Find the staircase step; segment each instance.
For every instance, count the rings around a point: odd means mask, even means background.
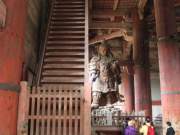
[[[85,15],[78,15],[71,14],[67,15],[52,15],[52,17],[57,18],[61,18],[74,17],[78,17],[76,18],[81,17],[85,17]]]
[[[56,16],[84,16],[85,14],[86,13],[80,12],[60,12],[56,13],[56,12],[51,15]]]
[[[75,76],[84,77],[84,72],[83,71],[69,70],[64,70],[60,69],[62,70],[46,70],[42,72],[42,75],[45,76],[49,77],[52,76],[50,77],[55,76],[60,76],[58,77],[65,76],[63,77],[70,76],[68,77]]]
[[[56,1],[55,4],[84,4],[86,2],[82,1]]]
[[[48,44],[84,44],[84,41],[47,41]]]
[[[63,46],[59,45],[61,46],[55,46],[51,45],[53,46],[47,46],[46,49],[50,51],[51,50],[56,50],[56,48],[58,52],[58,49],[63,50],[63,49],[71,51],[72,50],[76,50],[77,52],[82,51],[84,51],[84,46],[70,46],[64,45],[66,46],[61,45]]]
[[[50,57],[59,57],[57,56],[62,57],[64,57],[62,56],[67,57],[84,57],[84,52],[59,52],[55,51],[57,52],[46,52],[45,54],[46,58],[47,56]]]
[[[85,38],[85,36],[80,36],[72,35],[74,36],[70,35],[71,36],[67,35],[61,35],[59,36],[48,36],[48,39],[80,39],[80,40]]]
[[[55,21],[51,21],[51,25],[85,25],[85,22],[83,21],[77,21],[73,22],[65,21],[67,22],[63,21],[59,22]]]
[[[48,63],[49,62],[73,62],[71,63],[76,62],[82,62],[83,63],[84,62],[84,58],[73,58],[69,57],[71,58],[46,58],[45,57],[44,62]]]
[[[82,9],[80,8],[85,8],[85,6],[81,4],[76,5],[72,4],[66,5],[68,4],[62,4],[64,5],[59,4],[61,5],[58,4],[54,5],[55,10],[56,9],[58,8],[65,9],[80,9],[78,8]]]
[[[68,30],[64,31],[66,30],[56,31],[50,30],[49,33],[52,34],[65,34],[63,35],[68,34],[84,34],[84,31],[76,31]]]
[[[82,30],[86,28],[83,26],[50,26],[50,29],[57,29],[55,30],[60,29],[82,29]]]
[[[84,41],[84,38],[78,38],[80,39],[76,38],[70,38],[66,37],[68,38],[48,38],[48,41]]]
[[[43,67],[43,69],[53,69],[51,70],[56,69],[64,69],[68,70],[69,69],[73,69],[77,71],[78,70],[82,70],[80,71],[84,70],[84,65],[82,64],[44,64]]]
[[[85,17],[62,17],[64,18],[56,17],[52,17],[51,20],[54,21],[85,21]]]
[[[64,12],[68,11],[73,12],[85,12],[85,9],[80,9],[82,8],[78,9],[55,9],[54,7],[53,12]]]
[[[84,83],[84,78],[82,77],[43,77],[41,81],[41,83],[62,83],[60,84],[65,83]]]

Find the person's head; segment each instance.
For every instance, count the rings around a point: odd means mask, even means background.
[[[154,126],[153,122],[150,122],[150,125],[153,126]]]
[[[146,117],[146,121],[145,119],[146,123],[150,123],[151,121],[150,117]]]
[[[128,121],[128,126],[135,126],[135,120],[131,119],[133,120]]]
[[[166,124],[169,126],[171,126],[171,122],[167,121]]]

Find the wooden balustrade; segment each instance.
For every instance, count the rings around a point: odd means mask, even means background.
[[[31,89],[26,89],[24,85],[23,86],[20,95],[20,101],[18,121],[18,135],[23,135],[23,133],[27,133],[29,135],[58,135],[62,134],[63,135],[83,135],[82,125],[83,123],[83,108],[82,91],[82,87],[63,87],[59,86],[43,87],[34,87]]]

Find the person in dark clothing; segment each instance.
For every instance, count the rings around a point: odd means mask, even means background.
[[[168,127],[166,133],[166,135],[175,135],[175,132],[172,126],[171,127],[171,122],[167,121],[169,122],[166,122],[166,123]]]

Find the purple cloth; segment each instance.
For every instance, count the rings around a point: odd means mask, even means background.
[[[137,129],[132,126],[127,126],[125,130],[125,134],[123,135],[137,135]]]

